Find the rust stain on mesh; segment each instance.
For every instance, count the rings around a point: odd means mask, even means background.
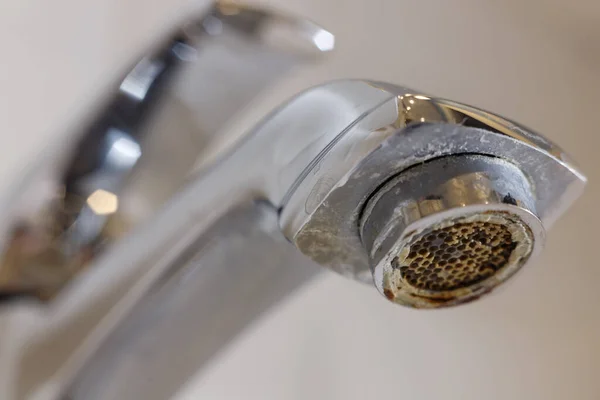
[[[415,288],[433,291],[449,291],[470,286],[491,277],[500,269],[508,263],[511,254],[517,246],[509,230],[503,225],[490,222],[475,221],[456,224],[429,232],[413,241],[408,255],[400,266],[397,258],[393,261],[394,267],[399,268],[403,280]]]

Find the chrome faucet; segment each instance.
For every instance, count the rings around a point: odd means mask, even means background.
[[[2,378],[9,398],[120,399],[167,399],[198,369],[259,314],[315,275],[322,266],[375,287],[391,302],[417,308],[448,307],[477,299],[511,277],[542,250],[546,232],[581,194],[586,179],[559,147],[519,124],[480,109],[391,84],[359,80],[335,81],[305,90],[281,106],[234,144],[223,130],[232,116],[250,104],[257,94],[295,66],[318,59],[334,48],[334,35],[310,22],[230,3],[218,3],[204,17],[186,24],[140,61],[118,84],[103,108],[67,143],[60,143],[21,180],[5,208],[3,256],[0,266],[0,297],[14,335],[3,339],[2,365],[13,365],[13,375]]]

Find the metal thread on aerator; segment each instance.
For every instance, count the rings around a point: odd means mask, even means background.
[[[417,308],[437,308],[471,301],[488,292],[509,278],[529,260],[537,242],[543,241],[543,229],[535,214],[535,208],[529,181],[517,167],[502,159],[481,155],[466,154],[438,158],[403,171],[384,185],[367,203],[361,223],[361,238],[369,254],[376,286],[390,301]]]

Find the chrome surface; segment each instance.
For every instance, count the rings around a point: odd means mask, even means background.
[[[1,385],[7,398],[56,398],[132,309],[175,262],[188,245],[232,207],[257,198],[266,198],[260,188],[267,166],[247,161],[255,159],[256,148],[230,153],[213,143],[230,140],[222,128],[262,90],[292,68],[316,60],[334,47],[334,36],[311,22],[271,12],[219,2],[206,16],[184,25],[157,51],[149,52],[124,79],[115,84],[114,93],[82,130],[71,133],[72,143],[59,143],[41,159],[24,179],[20,179],[4,207],[7,212],[1,228],[6,237],[0,289],[3,293],[2,315],[9,323],[3,339],[0,363],[11,373],[0,376]],[[35,314],[35,323],[22,322],[22,312]],[[236,302],[250,308],[250,303]]]
[[[191,376],[206,365],[218,350],[226,346],[233,337],[270,307],[292,292],[320,270],[312,264],[283,237],[277,225],[277,210],[265,203],[250,203],[235,207],[207,230],[185,250],[148,293],[144,300],[131,311],[131,318],[126,319],[103,346],[107,351],[98,352],[91,364],[81,370],[65,398],[93,400],[118,399],[167,399],[172,397]],[[163,365],[173,365],[177,368],[166,370]]]
[[[527,262],[533,261],[545,244],[545,231],[540,220],[535,215],[535,202],[533,189],[524,173],[511,163],[495,157],[465,154],[434,159],[405,170],[388,182],[369,199],[361,217],[360,231],[361,239],[368,253],[376,288],[389,299],[400,304],[421,308],[432,308],[451,306],[473,300],[490,291],[509,278]],[[427,231],[449,227],[459,224],[466,225],[482,222],[508,227],[517,246],[514,259],[487,279],[453,291],[435,293],[416,290],[396,277],[398,258],[407,258],[403,252],[407,245]],[[475,266],[485,268],[488,259]]]
[[[151,54],[144,56],[116,87],[115,95],[89,124],[89,128],[65,145],[67,155],[53,171],[44,170],[43,184],[33,192],[28,187],[23,198],[15,199],[13,226],[0,269],[0,298],[31,296],[43,301],[51,300],[61,288],[98,257],[115,241],[149,218],[182,187],[189,173],[205,147],[234,114],[250,102],[258,93],[294,66],[333,48],[334,38],[330,33],[309,22],[261,10],[220,2],[203,18],[188,23]]]
[[[476,170],[499,173],[499,179],[487,182],[488,189],[483,196],[470,189],[460,195],[473,204],[460,210],[450,209],[452,216],[464,216],[465,212],[508,211],[524,220],[533,231],[536,241],[534,253],[540,249],[545,229],[579,193],[585,182],[576,168],[532,145],[534,134],[528,132],[529,142],[523,143],[521,133],[506,134],[494,129],[483,129],[474,121],[462,116],[454,118],[462,124],[442,123],[438,121],[407,123],[399,94],[382,89],[383,85],[365,81],[337,81],[310,89],[298,95],[270,115],[225,159],[197,176],[150,225],[150,229],[161,229],[161,238],[139,235],[131,240],[153,247],[169,238],[188,237],[185,248],[194,249],[198,237],[240,202],[263,199],[279,211],[278,223],[284,234],[303,252],[319,264],[344,272],[345,261],[353,257],[348,274],[363,280],[373,281],[369,257],[360,237],[359,222],[366,203],[390,179],[407,169],[446,155],[478,154],[495,156],[493,162],[458,163],[457,171]],[[186,310],[203,303],[213,304],[222,300],[212,290],[194,291],[194,285],[176,287],[172,279],[163,279],[170,270],[185,271],[186,259],[179,258],[181,247],[169,261],[161,264],[151,282],[147,282],[142,294],[129,301],[130,306],[94,346],[88,345],[87,362],[72,366],[72,371],[84,371],[72,376],[71,396],[104,393],[112,379],[127,383],[117,385],[114,393],[143,393],[136,377],[157,374],[161,367],[153,363],[142,364],[136,361],[148,353],[151,359],[160,359],[164,349],[179,349],[181,337],[189,337],[190,331],[185,323],[172,323],[158,329],[156,338],[144,333],[150,323],[161,319],[160,304],[173,311],[169,321],[184,317]],[[225,341],[197,345],[198,353],[186,352],[185,365],[200,367],[221,347]],[[239,291],[227,291],[227,299],[242,309],[253,306]],[[305,268],[306,261],[292,251],[290,261],[278,263],[281,269]],[[235,335],[243,324],[215,328],[225,338]],[[444,212],[409,221],[413,227],[444,215]],[[267,297],[279,287],[275,279],[260,292]],[[228,264],[245,263],[243,253],[234,252]],[[122,341],[131,348],[131,352],[123,355],[113,349]],[[141,252],[136,257],[151,266],[152,257]],[[194,331],[194,337],[210,336],[211,325],[205,325],[209,331]],[[165,377],[165,387],[171,387],[170,379],[181,382],[175,373]],[[447,195],[454,201],[459,194],[454,188],[447,188]],[[263,254],[278,254],[279,249],[261,247]],[[250,271],[258,276],[263,263],[257,263]],[[180,299],[182,303],[174,302],[177,312],[169,306],[170,297]],[[146,337],[148,342],[135,344],[137,337]],[[250,162],[257,154],[261,154],[261,162]],[[238,279],[234,273],[218,279]],[[375,281],[380,290],[384,289],[376,274]],[[290,235],[295,225],[299,227],[296,235]],[[217,271],[205,264],[199,268]],[[557,196],[550,199],[543,197],[547,193]],[[112,368],[121,372],[117,378]],[[117,321],[125,321],[121,329]],[[397,200],[391,191],[391,201]],[[542,222],[532,215],[533,210]]]
[[[531,187],[525,175],[513,165],[499,158],[466,154],[439,158],[423,163],[402,172],[388,182],[370,198],[364,209],[360,224],[361,240],[368,250],[369,256],[373,262],[378,263],[384,255],[389,252],[389,246],[398,240],[398,235],[412,225],[426,217],[459,208],[465,213],[469,213],[469,206],[484,205],[491,210],[498,205],[518,207],[535,216],[535,204]]]
[[[440,99],[388,84],[370,82],[373,92],[383,91],[388,94],[388,100],[370,113],[356,113],[355,120],[339,137],[318,156],[318,162],[308,166],[282,212],[281,223],[285,234],[310,258],[342,274],[369,283],[373,281],[367,253],[364,249],[357,227],[367,200],[388,180],[404,170],[434,158],[465,153],[485,155],[503,158],[521,170],[532,186],[536,213],[547,231],[556,219],[581,195],[586,179],[560,148],[532,131],[488,112],[447,100]]]
[[[581,193],[586,180],[559,147],[529,130],[503,118],[475,108],[384,83],[358,80],[335,81],[307,90],[272,112],[228,153],[211,145],[234,112],[245,106],[258,91],[289,68],[333,47],[333,36],[315,25],[260,11],[221,3],[206,17],[181,29],[178,35],[153,56],[144,58],[117,88],[118,95],[77,139],[76,143],[55,156],[56,165],[44,159],[9,205],[11,239],[6,246],[3,285],[5,298],[28,296],[51,302],[36,304],[40,319],[20,332],[28,337],[12,346],[15,399],[30,398],[41,393],[72,398],[165,398],[260,313],[315,273],[314,262],[365,282],[373,282],[370,258],[359,228],[368,200],[398,174],[441,157],[474,154],[504,159],[492,164],[516,179],[499,186],[486,182],[504,198],[509,187],[520,211],[512,204],[499,203],[491,191],[485,195],[489,204],[470,204],[468,210],[509,210],[525,219],[531,210],[542,223],[526,220],[529,226],[539,226],[538,239]],[[407,222],[409,227],[438,216],[427,211]],[[167,372],[161,362],[168,360],[181,367]],[[368,216],[380,218],[391,210],[371,210]],[[464,194],[470,203],[482,197],[470,190]],[[363,234],[369,243],[381,234],[376,231]],[[197,172],[188,174],[196,161],[205,162]],[[282,240],[281,233],[305,254]],[[376,247],[388,253],[384,239]],[[449,198],[456,197],[457,191],[447,188]]]

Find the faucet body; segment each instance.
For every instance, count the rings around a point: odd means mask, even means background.
[[[451,305],[477,298],[511,275],[542,248],[545,232],[581,193],[586,180],[559,147],[520,125],[486,111],[386,83],[360,80],[333,81],[300,93],[274,111],[232,146],[222,146],[221,128],[267,86],[294,66],[314,59],[333,48],[333,35],[311,23],[255,9],[219,3],[206,15],[179,30],[157,50],[142,59],[115,88],[115,95],[69,144],[63,144],[31,171],[6,206],[12,219],[2,226],[5,239],[0,289],[6,309],[34,308],[35,320],[25,327],[16,314],[12,339],[2,344],[16,349],[0,361],[15,366],[13,376],[3,377],[14,398],[38,397],[79,399],[167,398],[258,315],[319,272],[319,265],[375,286],[392,301],[415,307]],[[449,292],[410,287],[388,284],[401,270],[396,253],[430,231],[432,224],[489,212],[510,214],[526,225],[528,246],[497,281],[478,281]],[[459,169],[438,182],[418,174],[436,175],[443,157],[457,157]],[[407,185],[413,189],[391,196],[397,185]],[[408,171],[419,179],[406,180]]]

